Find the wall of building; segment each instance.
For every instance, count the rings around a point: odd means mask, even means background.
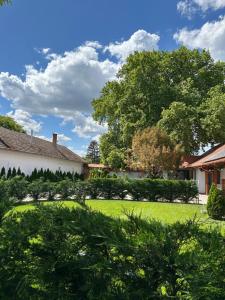
[[[204,194],[205,194],[206,190],[205,176],[205,172],[204,171],[200,171],[198,168],[196,171],[196,179],[198,187],[199,193]]]
[[[42,168],[44,169],[48,169],[54,172],[60,170],[63,172],[76,172],[80,175],[83,171],[83,165],[82,163],[59,159],[43,156],[15,151],[6,150],[0,149],[0,169],[5,166],[6,172],[10,168],[16,167],[16,169],[20,168],[26,175],[30,175],[35,168],[38,170]]]
[[[143,172],[133,171],[121,171],[113,172],[113,171],[108,174],[112,175],[115,174],[119,177],[127,177],[131,179],[136,179],[143,178],[147,177],[147,174]]]

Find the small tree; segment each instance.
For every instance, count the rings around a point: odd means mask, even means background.
[[[99,163],[100,161],[99,146],[97,141],[93,140],[92,142],[91,140],[89,147],[88,145],[87,153],[86,157],[88,161],[90,161],[92,163]]]
[[[65,180],[61,180],[57,185],[57,191],[61,196],[62,199],[65,200],[72,194],[73,190],[73,183],[72,181],[68,179],[63,179]]]
[[[12,176],[12,172],[11,168],[9,168],[7,174],[7,179],[10,179]]]
[[[1,178],[5,177],[6,174],[5,167],[2,167],[0,175]]]
[[[221,220],[224,218],[225,218],[225,196],[223,192],[223,191],[220,190],[213,184],[210,189],[210,192],[208,197],[207,206],[207,211],[209,216],[214,219]]]
[[[38,200],[42,192],[43,193],[44,191],[44,186],[43,179],[37,179],[35,180],[29,184],[29,185],[28,189],[29,193],[35,201],[39,201]]]
[[[27,196],[28,190],[27,191],[28,184],[27,180],[24,177],[16,176],[7,181],[8,187],[9,196],[14,197],[19,200],[21,200],[25,198]]]
[[[17,176],[17,172],[15,166],[12,170],[11,178],[12,177],[13,177]]]
[[[148,172],[150,176],[154,178],[162,176],[162,170],[175,170],[179,165],[181,158],[182,154],[181,147],[175,144],[165,132],[161,129],[156,127],[152,127],[136,133],[133,138],[132,145],[132,149],[131,156],[128,161],[130,166],[142,169]]]

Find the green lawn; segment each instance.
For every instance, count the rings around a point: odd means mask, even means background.
[[[88,200],[87,203],[93,210],[101,211],[103,213],[109,216],[116,217],[124,217],[124,211],[133,212],[134,210],[135,214],[140,214],[144,219],[152,218],[168,223],[173,223],[177,221],[184,221],[191,218],[195,216],[201,220],[207,220],[208,217],[205,206],[192,204],[161,203],[147,202],[128,201],[110,200]],[[19,211],[23,211],[34,208],[34,205],[30,204],[27,204],[16,207],[15,210]],[[55,202],[60,203],[69,207],[75,207],[79,205],[71,201],[65,201],[63,202]],[[52,204],[52,202],[48,202],[45,204]]]

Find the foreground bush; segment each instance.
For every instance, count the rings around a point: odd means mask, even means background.
[[[225,218],[225,198],[224,191],[220,190],[213,184],[210,189],[210,192],[208,197],[207,206],[207,211],[209,216],[214,219],[221,220],[224,218]]]
[[[129,216],[127,221],[112,219],[99,213],[81,209],[70,209],[63,207],[41,205],[37,209],[22,213],[14,213],[5,218],[0,230],[0,299],[6,300],[43,299],[88,299],[92,300],[97,299],[146,299],[205,299],[218,300],[225,299],[225,288],[224,275],[225,261],[224,257],[225,249],[224,237],[217,231],[203,231],[195,222],[190,221],[185,224],[163,225],[156,221],[146,222],[133,215]]]
[[[151,179],[138,179],[128,180],[120,178],[115,179],[113,178],[97,178],[95,179],[91,179],[88,181],[89,187],[89,192],[92,198],[96,198],[101,197],[105,199],[123,199],[128,194],[135,200],[141,200],[146,199],[150,201],[165,200],[172,202],[177,199],[187,203],[189,202],[198,196],[198,190],[196,185],[193,181],[175,180]]]

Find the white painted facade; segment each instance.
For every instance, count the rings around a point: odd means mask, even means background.
[[[205,176],[205,172],[200,170],[201,169],[196,169],[195,172],[195,177],[197,184],[199,193],[201,194],[205,194],[206,192],[206,187]]]
[[[135,171],[118,171],[114,172],[112,171],[108,174],[111,175],[115,174],[119,177],[124,178],[126,177],[132,179],[138,179],[147,177],[147,174],[143,172]]]
[[[38,170],[42,169],[44,170],[48,169],[53,172],[60,170],[63,172],[75,172],[79,174],[83,172],[83,162],[77,162],[49,157],[35,154],[32,154],[16,151],[0,149],[0,169],[5,166],[6,172],[10,168],[16,168],[16,169],[20,168],[22,172],[26,174],[26,175],[30,175],[35,168]]]

